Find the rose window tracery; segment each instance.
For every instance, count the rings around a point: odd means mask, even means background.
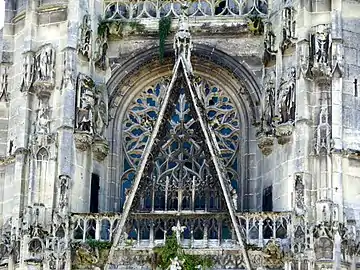
[[[212,176],[209,172],[208,165],[203,148],[205,144],[199,135],[201,131],[196,124],[197,120],[192,117],[190,103],[186,100],[184,89],[175,89],[181,93],[171,118],[167,123],[167,135],[162,140],[160,153],[155,159],[154,168],[150,177],[151,182],[141,195],[140,208],[144,211],[159,210],[171,211],[192,210],[222,210],[225,206],[222,197],[222,192],[216,176]],[[135,175],[136,170],[157,117],[163,95],[170,81],[166,78],[160,82],[140,93],[130,105],[123,120],[122,136],[124,156],[122,182],[121,202],[123,206]],[[240,123],[237,109],[234,102],[224,90],[198,78],[198,82],[207,112],[207,120],[215,132],[219,147],[221,151],[221,157],[226,166],[228,175],[233,186],[236,190],[240,175],[239,153],[240,135]]]

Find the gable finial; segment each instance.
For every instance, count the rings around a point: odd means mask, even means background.
[[[191,52],[193,48],[193,46],[189,29],[189,21],[188,16],[186,13],[186,9],[187,11],[188,7],[187,3],[182,3],[181,9],[181,13],[179,17],[179,27],[177,33],[175,34],[174,41],[174,48],[176,61],[178,58],[182,58],[186,67],[187,71],[187,72],[192,73],[192,68],[190,59],[191,57]]]

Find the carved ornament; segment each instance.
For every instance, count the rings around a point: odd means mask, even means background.
[[[284,255],[281,249],[280,244],[273,239],[268,242],[263,251],[264,261],[264,266],[265,266],[271,269],[275,268],[278,269],[282,267],[284,263],[283,261],[284,257]]]
[[[272,152],[274,144],[274,137],[270,135],[271,136],[268,136],[264,134],[259,134],[257,138],[258,146],[263,154],[266,156],[268,156]]]
[[[92,145],[92,149],[94,156],[95,159],[101,162],[102,161],[105,159],[109,152],[109,146],[107,140],[103,139],[95,139]]]
[[[76,148],[80,150],[81,151],[85,151],[89,149],[91,145],[93,140],[93,137],[90,133],[78,131],[74,133],[75,143]]]

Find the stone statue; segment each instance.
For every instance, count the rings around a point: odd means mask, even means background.
[[[187,16],[185,13],[185,9],[188,7],[184,4],[182,7],[182,11],[179,20],[179,28],[177,32],[174,37],[174,45],[173,45],[175,53],[175,58],[177,59],[182,56],[185,63],[186,67],[190,73],[192,72],[192,68],[190,63],[191,53],[193,46],[189,29],[189,25]]]
[[[328,64],[329,52],[329,34],[324,32],[317,32],[316,35],[315,52],[316,58],[316,62],[324,64]]]
[[[184,262],[184,260],[180,261],[178,258],[178,257],[173,258],[175,259],[169,259],[171,260],[171,264],[170,265],[167,269],[168,270],[180,270],[182,269],[182,265]]]
[[[327,29],[325,25],[318,25],[316,28],[316,33],[311,36],[311,45],[313,49],[313,56],[312,54],[313,62],[313,66],[311,70],[314,76],[314,77],[323,76],[330,76],[331,72],[330,63],[331,58],[330,55],[330,51],[331,43],[329,30]]]
[[[80,74],[78,78],[78,86],[77,93],[78,97],[77,106],[77,123],[76,128],[81,131],[87,132],[93,135],[93,114],[95,103],[95,95],[94,91],[95,85],[92,79],[84,74]]]
[[[43,104],[47,102],[41,100],[40,104],[40,108],[38,110],[36,125],[36,133],[39,134],[49,134],[49,122],[50,124],[49,115],[49,109],[47,104]]]
[[[301,175],[297,174],[296,176],[295,174],[295,201],[294,206],[295,214],[298,216],[303,216],[305,213],[304,191],[304,188],[303,179]]]
[[[103,87],[96,87],[95,94],[95,111],[94,120],[95,134],[100,137],[104,136],[105,127],[106,128],[108,124],[108,116],[107,95],[107,89]]]
[[[272,24],[270,23],[266,23],[265,26],[265,32],[264,49],[265,49],[263,58],[263,62],[265,65],[272,61],[276,59],[276,55],[277,51],[275,47],[275,41],[276,37],[272,29]]]
[[[288,75],[286,79],[283,78],[282,81],[278,95],[278,108],[280,115],[280,123],[286,123],[290,121],[291,122],[295,120],[295,98],[296,76],[296,71],[294,67],[291,67]]]
[[[102,37],[100,37],[96,39],[95,44],[96,42],[96,50],[94,56],[95,65],[102,70],[105,70],[107,67],[107,55],[108,45],[106,36]]]
[[[36,58],[37,76],[37,80],[40,81],[53,81],[54,77],[55,54],[54,49],[50,46],[52,45],[46,45],[41,49]]]
[[[264,92],[265,98],[263,99],[262,108],[262,131],[266,132],[267,133],[271,132],[271,128],[273,124],[273,119],[275,115],[275,84],[276,76],[275,71],[270,71],[266,79],[265,84],[265,94]]]
[[[172,231],[176,233],[176,238],[178,243],[181,243],[181,235],[184,231],[186,228],[186,226],[181,226],[179,219],[177,222],[177,225],[172,227]]]

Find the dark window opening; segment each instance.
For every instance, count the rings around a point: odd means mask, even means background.
[[[354,96],[357,97],[358,97],[358,88],[357,79],[355,79],[354,82]]]
[[[98,213],[99,211],[99,199],[100,179],[98,175],[93,173],[91,179],[91,185],[90,204],[90,212],[93,213]]]
[[[262,210],[265,212],[269,212],[273,211],[272,191],[272,186],[268,186],[270,187],[265,188],[263,194],[262,206]]]

